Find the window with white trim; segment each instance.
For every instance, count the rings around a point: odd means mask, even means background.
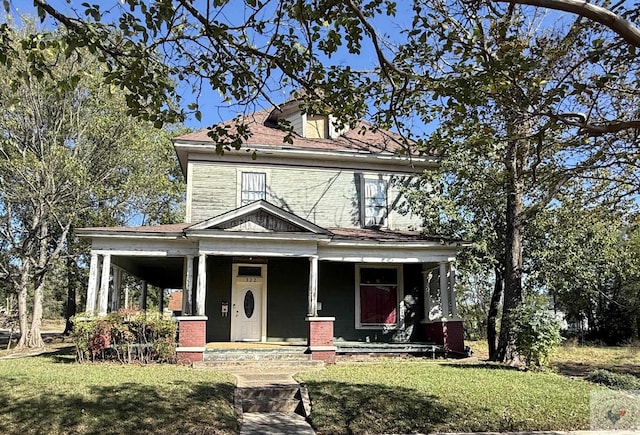
[[[393,328],[397,327],[401,320],[399,307],[402,290],[402,266],[367,266],[357,265],[356,270],[356,328],[365,329]]]
[[[257,200],[266,200],[266,190],[267,180],[266,173],[260,172],[242,172],[241,177],[241,184],[240,205],[242,206]]]
[[[386,226],[387,222],[388,208],[387,196],[388,186],[388,179],[382,176],[367,176],[363,176],[362,189],[363,205],[362,209],[363,227],[379,227]]]

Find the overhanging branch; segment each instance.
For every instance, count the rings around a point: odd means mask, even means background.
[[[573,13],[582,16],[607,27],[616,33],[628,43],[636,47],[640,48],[640,30],[631,23],[619,15],[605,8],[591,4],[583,0],[489,0],[492,1],[513,4],[513,3],[534,6]]]

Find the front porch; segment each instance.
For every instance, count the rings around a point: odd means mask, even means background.
[[[179,316],[179,355],[183,360],[200,361],[211,351],[206,343],[258,342],[262,346],[273,342],[298,344],[312,359],[333,362],[337,353],[377,353],[433,354],[441,350],[446,354],[464,351],[461,324],[456,308],[454,259],[460,244],[423,238],[419,233],[404,233],[370,229],[323,229],[262,200],[229,213],[194,225],[184,224],[152,227],[91,229],[85,231],[92,239],[91,263],[86,306],[88,312],[102,315],[123,305],[122,274],[129,273],[141,279],[142,290],[139,307],[146,310],[146,283],[150,282],[161,289],[172,287],[182,289],[182,309]],[[162,289],[158,304],[163,311],[164,294]]]

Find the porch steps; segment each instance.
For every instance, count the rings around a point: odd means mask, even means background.
[[[444,354],[444,346],[430,343],[373,343],[351,342],[335,342],[337,349],[336,353],[345,355],[350,354],[403,354],[420,355],[432,357],[439,356]]]
[[[274,412],[295,413],[299,415],[306,416],[303,403],[301,390],[299,385],[295,384],[291,385],[268,386],[256,387],[240,387],[236,388],[235,397],[236,402],[242,409],[242,413],[252,412],[269,413]]]
[[[207,350],[204,354],[204,361],[210,362],[217,361],[268,361],[272,362],[279,361],[311,361],[311,355],[299,351],[295,352],[275,350],[255,350],[247,351],[241,350],[237,351],[225,350],[224,351],[218,350]]]

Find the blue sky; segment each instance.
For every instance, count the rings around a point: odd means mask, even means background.
[[[203,128],[216,123],[230,119],[243,112],[243,108],[231,103],[225,103],[220,96],[217,91],[205,86],[200,97],[202,120],[198,121],[193,115],[189,116],[185,122],[186,126],[195,129]],[[410,6],[410,2],[399,2],[398,9],[398,14],[394,17],[376,20],[374,24],[378,32],[383,35],[392,37],[399,34],[400,30],[409,26],[413,15]],[[337,53],[330,61],[335,64],[347,64],[354,68],[370,69],[378,63],[373,49],[369,41],[365,40],[365,47],[360,55],[352,55],[345,49]],[[13,18],[22,16],[33,17],[37,14],[31,0],[12,0],[11,5]],[[72,16],[83,10],[82,1],[51,0],[50,3],[63,12]],[[179,92],[183,98],[181,104],[185,107],[194,100],[195,96],[189,86],[182,83],[179,87]],[[122,6],[118,0],[95,0],[90,2],[99,4],[104,11],[112,7],[115,12]],[[274,102],[283,102],[289,95],[289,90],[277,92],[270,96]],[[240,18],[244,12],[243,8],[231,8],[232,14],[236,12]],[[44,27],[54,27],[53,20],[48,20],[44,23]],[[227,14],[225,18],[233,20],[234,17]],[[263,106],[267,107],[269,103],[265,102]]]

